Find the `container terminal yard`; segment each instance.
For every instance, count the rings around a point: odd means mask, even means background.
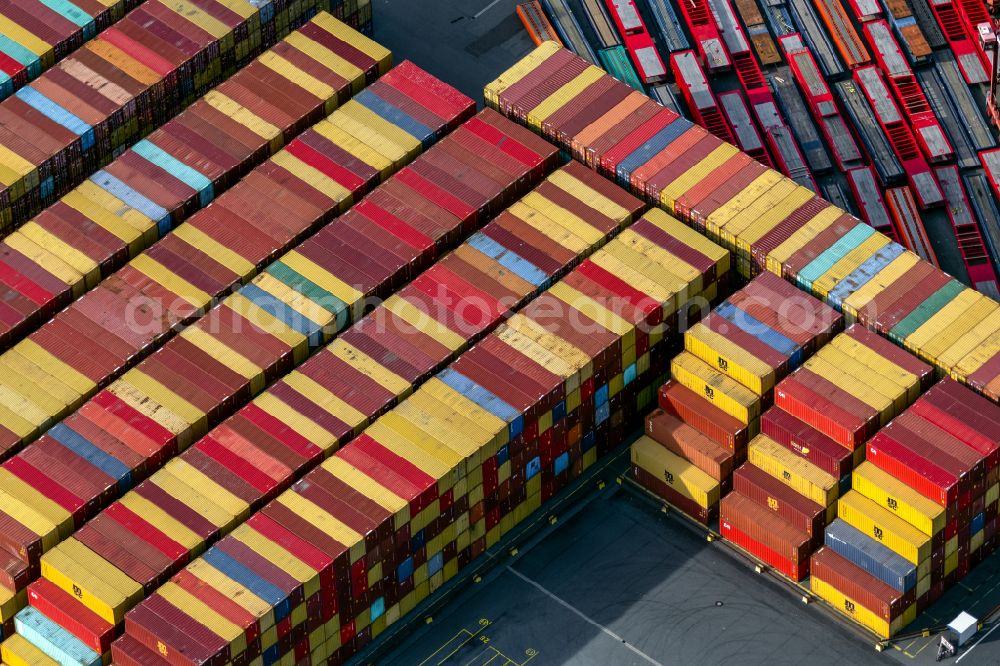
[[[1000,500],[1000,165],[994,96],[995,6],[978,0],[534,0],[329,0],[244,2],[240,0],[17,0],[0,6],[0,652],[2,664],[353,664],[1000,663],[1000,561],[995,554]]]

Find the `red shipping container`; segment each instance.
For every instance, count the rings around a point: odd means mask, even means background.
[[[720,534],[794,581],[800,581],[808,575],[810,537],[771,511],[762,507],[743,495],[733,491],[720,502]]]
[[[826,508],[800,494],[751,463],[744,463],[733,474],[733,491],[746,497],[763,507],[775,513],[796,528],[802,531],[814,539],[814,543],[822,543],[826,521]]]
[[[903,594],[860,568],[830,549],[823,547],[811,556],[810,572],[829,584],[885,621],[890,623],[903,614],[915,601],[915,586]]]
[[[855,463],[855,457],[860,458],[864,451],[861,447],[853,452],[808,424],[776,406],[768,411],[761,417],[761,432],[838,479],[851,472]]]
[[[735,455],[694,428],[662,410],[656,410],[646,418],[646,434],[670,451],[692,463],[714,479],[723,483],[724,489],[728,488],[727,482],[732,474]]]
[[[913,488],[925,496],[946,508],[958,499],[959,490],[958,486],[959,480],[956,476],[950,473],[896,441],[883,430],[867,443],[866,459]]]
[[[689,389],[673,381],[669,381],[660,388],[658,395],[659,406],[723,446],[734,452],[745,449],[749,441],[748,427],[737,419],[727,414],[720,409]]]
[[[109,650],[115,634],[115,627],[85,606],[74,597],[44,578],[40,578],[28,586],[28,594],[29,604],[68,631],[89,647],[99,654],[104,654]]]
[[[803,368],[781,382],[775,389],[775,405],[817,429],[851,451],[863,444],[873,429],[872,422],[877,426],[879,415],[870,407],[867,414],[852,413],[840,403],[839,399],[843,393],[821,378]]]
[[[911,406],[909,411],[919,416],[945,430],[986,457],[988,470],[996,468],[1000,458],[1000,411],[995,404],[951,379],[947,377],[933,387]]]

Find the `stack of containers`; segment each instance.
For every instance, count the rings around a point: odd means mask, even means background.
[[[336,109],[390,67],[390,52],[323,12],[99,171],[5,239],[0,250],[0,349],[6,348],[89,289],[214,198],[308,127]],[[371,92],[358,101],[372,109],[379,101],[378,96]],[[259,85],[264,73],[269,86]]]
[[[121,19],[127,11],[140,4],[140,0],[83,0],[61,3],[35,0],[6,5],[0,13],[0,31],[4,37],[0,41],[0,100],[4,99],[58,61],[111,24]]]
[[[36,367],[24,373],[35,381],[4,380],[6,391],[0,394],[3,413],[0,449],[8,454],[39,435],[57,419],[71,411],[103,385],[162,344],[177,324],[192,322],[217,299],[251,278],[264,266],[345,209],[383,179],[412,160],[430,143],[472,113],[474,102],[411,65],[405,65],[382,81],[376,81],[361,101],[352,99],[292,142],[203,209],[3,355],[3,360],[23,356]],[[408,90],[424,87],[420,95],[409,97]],[[377,99],[377,113],[365,105]]]
[[[825,547],[814,555],[811,585],[814,593],[832,603],[837,609],[885,639],[894,635],[996,548],[997,506],[1000,490],[997,484],[997,461],[1000,456],[1000,408],[951,380],[941,381],[867,443],[867,460],[854,472],[852,490],[840,500],[838,520],[827,529]]]
[[[996,311],[997,303],[980,299],[939,270],[877,232],[858,219],[758,163],[628,87],[605,76],[591,76],[586,62],[553,43],[545,43],[485,88],[487,103],[553,140],[584,163],[630,186],[632,190],[735,251],[737,269],[747,277],[766,270],[793,281],[860,322],[897,340],[942,371],[993,399],[1000,401],[1000,318],[982,316]]]
[[[853,469],[864,460],[864,442],[875,428],[910,405],[933,380],[933,369],[856,324],[817,350],[802,366],[776,386],[775,405],[761,417],[761,434],[750,443],[748,462],[736,471],[733,482],[734,492],[722,501],[721,532],[758,558],[797,582],[809,575],[809,556],[822,544],[825,527],[837,518],[838,498],[851,488]]]
[[[26,221],[35,211],[80,182],[95,169],[236,70],[319,11],[330,10],[351,25],[371,33],[369,0],[324,0],[290,3],[280,0],[257,3],[208,2],[197,6],[152,0],[134,10],[0,104],[0,231],[6,232]],[[266,90],[274,73],[283,74],[290,62],[277,55],[261,62],[255,85]]]
[[[684,332],[685,351],[671,361],[672,380],[660,389],[660,408],[646,419],[647,437],[637,442],[632,449],[637,482],[707,526],[718,516],[718,502],[732,487],[732,471],[746,460],[748,441],[760,431],[760,413],[772,403],[775,383],[801,364],[804,358],[832,337],[843,321],[837,312],[770,274],[762,274],[715,309],[710,315]],[[670,479],[683,479],[687,482],[677,487]]]
[[[433,212],[445,210],[429,198],[441,191],[428,184],[423,196],[392,179],[375,191],[399,193],[383,208],[371,204],[368,210],[385,211],[381,225],[364,227],[362,215],[328,228],[269,266],[272,257],[341,210],[433,139],[473,111],[474,102],[412,65],[402,67],[394,85],[378,81],[372,87],[376,92],[408,80],[439,101],[438,113],[448,111],[425,136],[415,137],[377,115],[363,125],[342,108],[300,137],[172,234],[192,225],[201,231],[202,251],[185,250],[187,261],[202,257],[201,266],[216,266],[216,276],[229,264],[247,279],[264,266],[267,270],[125,376],[107,386],[66,419],[0,467],[1,512],[26,528],[16,533],[14,552],[26,563],[28,581],[37,575],[40,554],[192,442],[195,437],[262,389],[265,383],[305,359],[311,348],[361,314],[364,306],[355,264],[367,261],[364,276],[373,292],[397,283],[410,264],[431,259],[438,243],[450,243],[462,221],[454,212],[438,213],[449,223],[438,222]],[[172,305],[151,279],[136,281],[145,291],[122,289],[146,274],[135,268],[126,280],[131,264],[107,281],[120,286],[97,288],[12,350],[28,349],[47,362],[65,356],[63,377],[72,367],[91,372],[89,387],[107,379],[129,358],[110,343],[124,333],[137,342],[140,334],[128,324],[129,300],[162,298],[166,307]],[[495,144],[518,146],[517,135],[544,153],[524,148],[529,162],[495,189],[506,195],[539,178],[555,151],[550,145],[490,111],[478,122],[489,139],[465,161],[500,159]],[[422,246],[390,241],[406,235],[406,227],[391,221],[419,208],[425,210]],[[165,266],[153,259],[167,260],[182,275],[197,275],[192,263],[179,263],[164,252],[154,254],[165,242],[154,245],[148,266]],[[438,181],[477,173],[462,161],[440,170]],[[160,319],[150,327],[163,341],[170,329]],[[197,307],[206,308],[220,289],[202,294]],[[369,247],[391,242],[390,260]],[[131,358],[141,357],[156,346],[133,347]],[[348,252],[327,237],[343,237],[352,249]],[[455,189],[446,201],[468,206]],[[396,109],[397,123],[406,124],[411,116]],[[99,361],[110,361],[108,373],[101,378]],[[66,331],[93,331],[66,340]],[[45,335],[52,352],[35,342]],[[50,331],[62,325],[62,340]],[[110,317],[115,304],[122,319]],[[396,271],[380,278],[375,271]],[[306,153],[311,144],[323,148]]]
[[[559,171],[378,308],[299,368],[272,385],[267,391],[78,532],[74,538],[86,544],[103,570],[143,585],[146,592],[163,582],[209,543],[227,533],[313,465],[325,453],[332,453],[499,322],[511,309],[531,297],[630,222],[643,204],[582,166],[571,165]],[[164,490],[184,506],[211,519],[210,527],[184,546],[184,556],[145,561],[146,568],[138,567],[134,558],[95,540],[91,527],[107,535],[126,509],[142,496],[171,516],[181,516],[183,510],[153,489]],[[121,627],[102,623],[105,633],[75,627],[64,618],[82,614],[86,607],[46,577],[28,587],[32,608],[18,615],[18,627],[29,619],[42,626],[56,622],[96,654],[104,653]],[[217,486],[192,483],[191,469],[206,455],[222,462],[233,474],[212,479]],[[225,504],[226,488],[233,488],[233,475],[241,480],[238,504]],[[408,432],[407,421],[386,417],[382,422],[391,432]],[[134,536],[128,541],[147,549],[155,543]],[[199,618],[197,602],[181,606]],[[137,599],[133,599],[119,610],[125,613]],[[279,423],[288,430],[279,438]],[[266,652],[272,646],[265,642],[260,649]]]
[[[266,651],[265,661],[340,661],[357,652],[517,526],[624,435],[627,419],[652,400],[656,379],[665,366],[666,322],[675,318],[694,291],[675,270],[679,263],[667,244],[654,241],[645,260],[628,266],[620,258],[636,251],[617,237],[372,425],[300,481],[126,615],[124,637],[113,643],[114,660],[124,664],[227,660],[240,661],[257,650],[259,636],[278,641]],[[207,625],[174,606],[167,591],[185,585],[207,600],[240,593],[241,602],[225,608],[227,621]],[[717,271],[726,253],[715,247],[711,271]],[[711,295],[717,285],[703,272],[698,276]]]

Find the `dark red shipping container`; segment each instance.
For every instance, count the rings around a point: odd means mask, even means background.
[[[810,572],[829,584],[885,621],[890,623],[905,612],[915,601],[915,586],[903,594],[860,568],[830,549],[823,547],[812,555],[810,563]]]
[[[838,479],[850,473],[856,462],[855,457],[860,458],[863,454],[864,449],[860,447],[853,452],[808,424],[780,408],[776,407],[767,411],[761,418],[761,432]]]

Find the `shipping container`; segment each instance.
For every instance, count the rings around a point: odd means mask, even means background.
[[[737,268],[748,275],[765,267],[774,274],[793,278],[801,269],[827,252],[824,259],[845,269],[862,256],[851,253],[859,246],[840,243],[841,237],[859,224],[857,220],[820,200],[798,199],[804,192],[708,136],[695,127],[684,125],[661,107],[622,90],[599,101],[583,95],[558,103],[566,108],[557,127],[526,118],[540,102],[521,98],[529,88],[543,101],[551,94],[530,79],[520,83],[530,71],[536,79],[552,71],[573,71],[572,59],[555,49],[540,48],[485,89],[488,104],[532,124],[590,166],[607,170],[606,154],[613,150],[615,163],[631,150],[627,170],[631,187],[689,223],[737,249]],[[870,256],[845,275],[829,275],[830,291],[826,297],[854,321],[861,321],[888,335],[891,329],[910,316],[906,328],[923,325],[949,301],[929,300],[931,287],[952,289],[946,276],[911,254],[875,235]],[[797,34],[787,34],[780,39],[794,70],[797,62],[814,74],[799,81],[825,134],[834,138],[835,153],[845,153],[845,138],[854,148],[854,160],[838,160],[858,167],[861,157],[815,62]],[[940,368],[963,380],[976,371],[976,388],[987,393],[996,373],[986,361],[996,353],[996,345],[988,345],[958,369],[959,358]],[[970,202],[975,209],[991,210],[996,207],[981,174],[969,173],[966,178]]]
[[[825,536],[825,546],[884,583],[901,593],[913,590],[917,583],[917,568],[901,556],[873,537],[869,536],[850,525],[842,519],[837,519],[827,526]]]
[[[761,419],[761,433],[780,444],[833,477],[839,480],[850,474],[862,449],[854,452],[847,449],[823,433],[779,408],[773,408],[764,413]]]
[[[684,422],[691,425],[701,433],[733,452],[744,450],[749,441],[748,430],[745,424],[727,414],[686,387],[670,380],[660,388],[658,395],[659,406]]]
[[[753,439],[749,447],[748,458],[749,462],[796,491],[825,508],[835,504],[839,493],[838,479],[822,470],[815,465],[796,455],[767,436],[762,434]]]
[[[824,548],[813,555],[810,562],[810,586],[812,591],[842,613],[882,638],[889,639],[916,618],[916,604],[911,595],[895,596],[896,591],[870,576],[831,550]]]
[[[892,511],[929,536],[933,537],[944,529],[946,516],[945,510],[937,504],[929,500],[909,486],[869,462],[864,462],[852,473],[852,488],[874,502]]]
[[[929,560],[931,553],[931,538],[918,530],[909,523],[865,497],[854,491],[850,491],[838,500],[838,516],[848,524],[863,533],[871,536],[907,561],[920,567]]]
[[[432,309],[421,310],[429,282],[437,282],[442,288],[471,290],[476,283],[481,300],[511,298],[510,308],[537,292],[548,279],[561,274],[623,225],[628,224],[641,209],[641,203],[582,166],[570,164],[522,200],[507,217],[501,217],[392,298],[299,369],[284,378],[146,482],[167,489],[188,506],[196,506],[199,513],[210,515],[206,505],[193,502],[191,488],[216,483],[220,493],[238,494],[229,505],[213,495],[213,502],[224,511],[212,518],[212,527],[184,546],[194,556],[202,550],[204,542],[218,537],[218,526],[238,522],[287,484],[291,475],[308,466],[322,451],[341,443],[407,393],[418,378],[395,375],[399,370],[388,357],[369,356],[363,352],[378,344],[416,362],[426,358],[434,368],[444,364],[477,336],[497,320],[471,321],[473,309],[488,317],[490,306],[469,304],[464,308],[449,306],[449,316]],[[451,383],[463,387],[451,375],[427,389],[435,402],[421,402],[422,409],[444,416]],[[533,224],[545,224],[541,210],[549,210],[548,224],[576,233],[548,243]],[[404,436],[413,431],[405,419],[384,421],[389,430],[377,430],[383,436]],[[512,258],[514,248],[542,266],[503,263],[503,250]],[[276,442],[275,419],[302,433]],[[211,479],[198,476],[197,469],[209,473],[208,459],[218,462]],[[557,203],[580,215],[577,219],[569,211],[560,217],[550,211]],[[168,576],[184,561],[170,562],[157,571]],[[425,157],[453,146],[453,134]],[[168,511],[163,493],[150,501]],[[531,280],[505,272],[508,264]],[[493,259],[481,253],[493,248],[502,252]],[[136,501],[131,493],[113,507]],[[574,282],[581,299],[587,284]],[[465,327],[454,328],[458,315],[464,317]],[[443,224],[449,215],[443,210],[437,219]],[[357,220],[351,213],[343,219],[352,225]],[[115,556],[113,564],[121,568],[125,561]],[[226,480],[242,483],[241,490]],[[173,514],[179,511],[174,498]],[[308,434],[309,440],[294,441]]]
[[[789,578],[797,582],[809,575],[808,564],[811,539],[806,533],[798,529],[775,513],[737,492],[731,492],[720,502],[720,533],[724,537]]]
[[[258,634],[262,651],[280,658],[309,649],[308,633],[334,620],[336,638],[325,658],[345,660],[511,531],[623,438],[626,413],[632,418],[652,402],[656,378],[663,374],[663,335],[650,335],[649,350],[631,360],[636,330],[650,314],[638,308],[624,316],[595,320],[599,303],[625,298],[630,302],[653,304],[657,312],[677,308],[665,282],[682,280],[665,254],[633,267],[628,283],[610,271],[603,277],[591,267],[607,267],[627,243],[614,238],[563,279],[416,389],[401,377],[395,407],[388,404],[356,427],[357,437],[341,446],[323,463],[270,502],[243,526],[218,542],[126,615],[124,640],[180,656],[194,634],[173,628],[190,626],[198,612],[188,609],[175,614],[167,591],[191,574],[228,597],[234,589],[251,589],[263,602],[258,618],[273,613],[297,638],[281,642],[252,619],[220,642],[200,642],[202,660],[250,658]],[[551,310],[553,304],[571,289],[591,295],[569,304],[571,312]],[[595,324],[590,335],[573,329],[582,316]],[[287,411],[276,413],[279,423],[303,423]],[[386,539],[401,539],[402,549],[381,548]],[[336,346],[312,357],[319,360],[335,352]],[[337,379],[336,371],[322,375],[327,382]],[[224,573],[210,580],[212,569]]]
[[[274,125],[261,119],[274,100],[252,94],[255,87],[252,70],[240,71],[147,138],[145,143],[129,150],[15,232],[5,244],[32,243],[40,252],[26,259],[32,266],[21,269],[22,279],[11,274],[1,287],[3,301],[28,303],[13,323],[7,318],[0,326],[0,345],[5,349],[122,265],[224,191],[286,141],[333,110],[389,67],[390,55],[388,51],[324,13],[268,51],[268,55],[279,55],[289,63],[271,85],[300,97]],[[243,109],[234,107],[228,116],[216,109],[238,95]],[[308,90],[294,87],[296,81],[308,75],[316,81]],[[214,163],[195,163],[198,154],[214,156]],[[313,58],[322,53],[327,62],[321,66]],[[40,284],[24,274],[36,274],[45,280]],[[155,152],[168,146],[170,154]]]
[[[226,9],[214,15],[204,9],[168,6],[158,1],[148,7],[137,7],[66,58],[0,104],[0,115],[7,117],[1,145],[5,164],[0,193],[0,226],[7,232],[25,222],[42,207],[78,184],[89,174],[198,97],[321,10],[336,11],[351,24],[371,33],[371,6],[368,2],[326,3],[260,8]],[[257,76],[270,77],[266,72],[285,67],[289,60],[272,58],[259,66],[250,65]],[[92,88],[92,81],[107,82]]]
[[[822,541],[827,518],[827,509],[798,493],[753,464],[747,463],[738,468],[733,475],[733,491],[770,510],[796,528],[810,536],[814,545]]]
[[[658,410],[646,417],[646,434],[652,439],[666,448],[677,456],[684,458],[727,488],[733,470],[735,457],[733,453],[699,432],[693,427],[665,412]]]

